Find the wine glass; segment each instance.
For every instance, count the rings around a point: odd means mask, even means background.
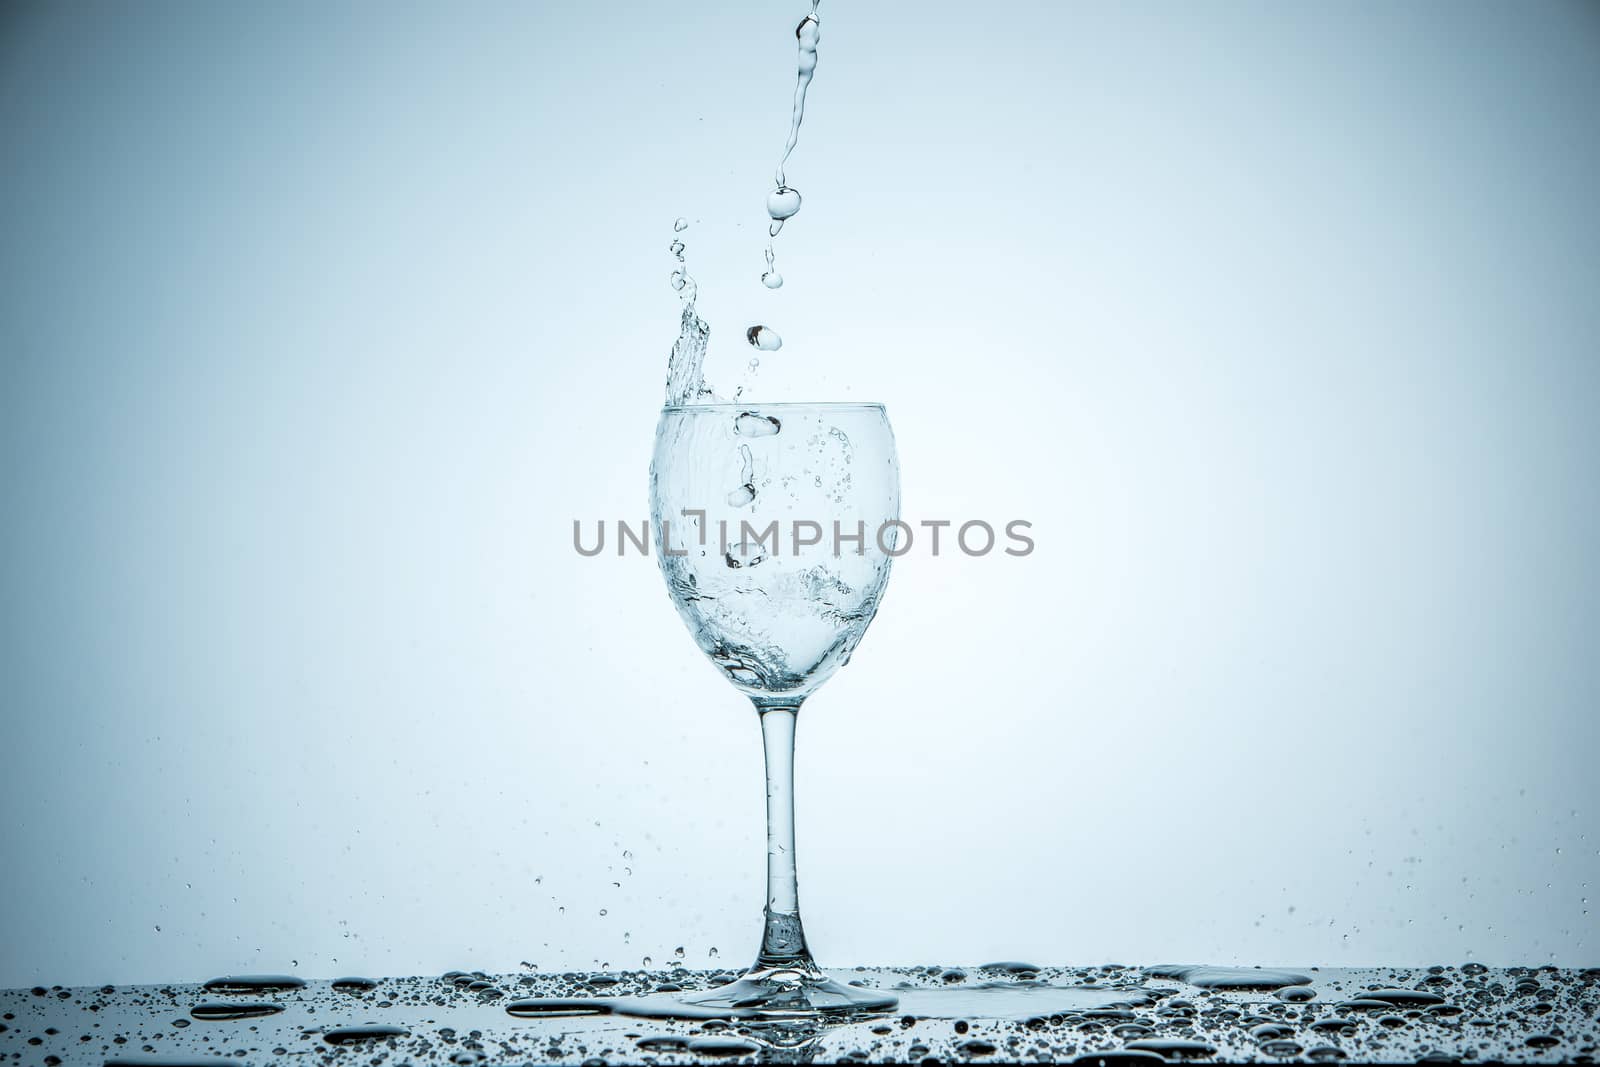
[[[896,1005],[896,997],[836,982],[819,969],[808,949],[798,906],[793,821],[793,745],[797,712],[807,697],[849,659],[878,608],[898,542],[899,478],[893,433],[881,404],[776,404],[666,406],[658,422],[650,479],[654,548],[673,603],[702,650],[733,685],[753,700],[765,748],[767,807],[767,896],[760,953],[745,975],[733,983],[682,999],[693,1005],[761,1017],[888,1011]]]

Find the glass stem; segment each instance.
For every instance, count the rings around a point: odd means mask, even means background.
[[[765,754],[767,833],[767,893],[761,949],[752,972],[789,971],[808,977],[821,977],[821,971],[812,960],[806,942],[799,911],[795,849],[793,767],[795,728],[800,702],[792,699],[781,700],[755,699],[762,731]]]

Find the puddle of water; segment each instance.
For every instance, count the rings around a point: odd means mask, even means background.
[[[1447,967],[1415,968],[1312,968],[1290,971],[1193,966],[1066,968],[1005,961],[975,968],[865,968],[836,976],[900,998],[893,1013],[848,1019],[768,1021],[685,1007],[677,997],[727,983],[737,972],[684,970],[499,976],[468,970],[427,977],[306,982],[289,976],[231,976],[202,984],[0,991],[0,1062],[134,1064],[155,1067],[292,1062],[320,1067],[356,1062],[463,1065],[496,1062],[571,1064],[737,1062],[828,1062],[861,1056],[874,1060],[1048,1061],[1117,1064],[1294,1059],[1313,1062],[1475,1059],[1541,1063],[1582,1061],[1600,1052],[1600,969]]]

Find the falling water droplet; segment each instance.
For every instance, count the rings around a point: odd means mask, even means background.
[[[795,215],[801,207],[801,195],[797,190],[784,186],[779,186],[767,195],[767,210],[772,219],[778,221],[786,220]]]
[[[782,346],[782,339],[776,332],[769,327],[757,325],[747,328],[747,341],[756,348],[763,351],[778,351]]]
[[[688,227],[688,223],[685,217],[679,217],[675,221],[673,227],[675,232],[682,232]]]
[[[767,270],[762,276],[762,282],[768,289],[779,289],[783,283],[782,275],[775,269],[775,253],[770,241],[765,253]]]
[[[742,507],[752,503],[756,496],[756,491],[752,483],[745,483],[727,494],[727,502],[730,507]]]

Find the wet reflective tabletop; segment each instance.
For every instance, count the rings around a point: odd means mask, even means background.
[[[834,972],[838,979],[898,996],[895,1010],[874,1016],[826,1020],[745,1018],[682,1007],[678,996],[732,980],[735,971],[671,971],[503,975],[463,972],[416,978],[312,980],[270,975],[227,976],[196,984],[0,990],[0,1064],[360,1063],[365,1064],[801,1062],[1008,1061],[1115,1063],[1217,1060],[1271,1062],[1593,1062],[1600,1036],[1600,971],[1475,965],[1401,968],[1044,967],[1015,961],[972,967],[861,968]]]

